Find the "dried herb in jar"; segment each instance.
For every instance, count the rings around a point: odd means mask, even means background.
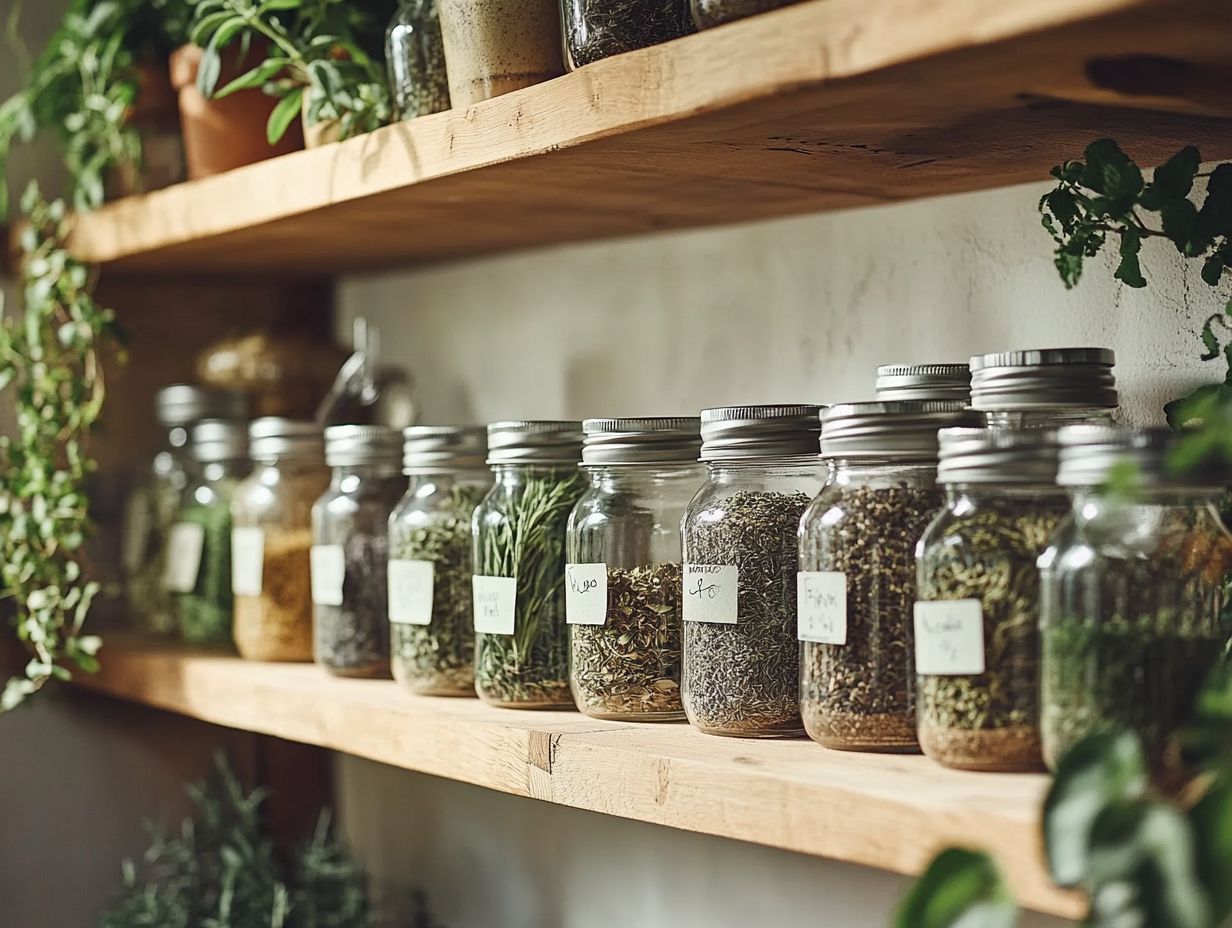
[[[261,590],[258,595],[234,595],[234,637],[238,652],[247,659],[271,661],[311,661],[313,656],[313,608],[311,596],[310,554],[313,540],[311,528],[290,530],[267,527],[263,532]]]
[[[180,510],[178,522],[200,525],[204,531],[198,570],[193,590],[176,595],[176,614],[182,639],[189,644],[212,646],[230,646],[232,642],[233,597],[231,579],[231,518],[227,502],[221,501],[206,505],[189,505]]]
[[[688,0],[565,0],[563,7],[563,23],[570,66],[576,68],[607,57],[662,43],[695,31]]]
[[[343,543],[344,575],[341,606],[316,604],[314,630],[316,659],[333,673],[345,676],[386,677],[390,675],[390,638],[387,583],[388,537],[384,531],[370,532],[352,531]]]
[[[395,111],[399,119],[410,119],[450,109],[449,86],[437,0],[403,0],[387,32],[387,63]]]

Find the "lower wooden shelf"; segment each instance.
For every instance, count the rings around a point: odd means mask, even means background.
[[[1038,821],[1047,778],[1041,775],[997,775],[948,771],[921,757],[830,752],[806,740],[758,741],[719,738],[698,733],[682,723],[662,725],[597,722],[573,712],[523,712],[490,708],[475,700],[414,697],[390,681],[336,680],[314,666],[253,663],[231,657],[139,644],[107,645],[99,675],[78,677],[81,687],[218,724],[312,744],[408,769],[572,807],[906,873],[919,873],[938,849],[951,845],[985,848],[995,855],[1022,903],[1038,910],[1073,917],[1082,913],[1081,899],[1052,887],[1043,868]]]

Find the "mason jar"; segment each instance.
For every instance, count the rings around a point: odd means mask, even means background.
[[[689,504],[683,518],[683,705],[689,722],[705,733],[746,737],[789,737],[803,733],[799,702],[799,649],[797,634],[798,529],[801,516],[822,485],[822,467],[817,458],[820,429],[819,405],[780,405],[711,408],[701,415],[702,459],[708,466],[708,479]]]
[[[1225,650],[1228,634],[1219,617],[1224,604],[1223,580],[1232,562],[1232,540],[1217,514],[1226,475],[1209,468],[1180,474],[1168,464],[1178,436],[1166,430],[1078,426],[1061,429],[1059,482],[1070,490],[1073,506],[1041,560],[1042,730],[1044,757],[1052,768],[1075,742],[1100,729],[1113,726],[1135,731],[1152,761],[1171,767],[1179,761],[1178,729],[1190,719],[1200,687]],[[1108,483],[1116,468],[1132,466],[1129,487]]]
[[[570,71],[610,56],[658,44],[692,33],[695,29],[688,0],[561,0],[566,64]]]
[[[821,452],[831,469],[825,485],[804,514],[799,530],[798,635],[801,642],[800,705],[805,728],[812,739],[830,748],[875,751],[917,751],[913,611],[916,598],[915,545],[945,501],[936,483],[938,429],[976,425],[980,418],[961,401],[870,402],[834,406],[822,414]]]
[[[234,641],[241,658],[264,661],[313,661],[313,611],[311,593],[312,506],[329,485],[329,472],[325,466],[321,428],[313,422],[268,417],[255,420],[249,428],[249,452],[254,465],[253,472],[237,486],[232,502],[232,590],[234,598]]]
[[[970,360],[972,408],[984,413],[987,427],[1002,429],[1055,429],[1072,424],[1110,422],[1119,402],[1113,371],[1116,356],[1110,349],[1082,347],[1001,352],[973,356]]]
[[[570,643],[570,685],[578,709],[594,718],[637,721],[673,720],[685,717],[681,700],[682,619],[681,520],[688,504],[705,480],[705,469],[698,463],[701,441],[697,418],[619,418],[585,420],[582,460],[590,485],[569,516],[565,594]]]
[[[388,586],[393,678],[411,691],[420,695],[475,696],[472,584],[472,520],[474,511],[492,485],[492,475],[486,466],[487,434],[484,427],[418,426],[404,429],[403,472],[410,477],[410,487],[389,518],[389,553]]]
[[[394,111],[397,119],[406,120],[450,109],[449,84],[437,0],[401,0],[386,33],[386,61]]]
[[[473,525],[475,575],[473,579],[476,693],[492,705],[529,709],[572,707],[568,669],[569,642],[565,614],[566,529],[570,513],[589,483],[580,469],[582,434],[580,421],[504,421],[488,426],[488,460],[496,481],[475,511]]]
[[[405,479],[401,472],[401,437],[396,430],[384,426],[340,425],[325,429],[325,458],[332,471],[329,487],[312,507],[313,545],[311,552],[311,589],[314,606],[314,654],[316,662],[335,675],[351,677],[390,677],[390,657],[387,578],[389,516],[405,491]]]
[[[1069,507],[1065,491],[1056,485],[1057,449],[1055,433],[1047,430],[948,429],[941,431],[938,482],[946,488],[946,506],[929,525],[918,546],[918,600],[915,607],[918,735],[924,752],[945,765],[966,769],[997,771],[1034,770],[1042,767],[1039,727],[1039,576],[1036,564]]]
[[[971,371],[968,363],[919,363],[913,364],[887,364],[878,367],[875,385],[876,400],[882,402],[923,401],[961,402],[970,406],[971,394]]]
[[[766,12],[795,3],[801,0],[691,0],[692,15],[698,29],[705,29]]]

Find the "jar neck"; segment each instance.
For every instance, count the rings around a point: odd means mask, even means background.
[[[903,475],[935,480],[938,460],[904,460],[887,457],[854,459],[848,458],[833,458],[823,459],[823,464],[828,464],[833,475],[845,477],[884,476]]]
[[[325,467],[323,459],[318,457],[308,457],[289,455],[276,456],[271,455],[258,458],[254,458],[254,466],[260,468],[272,468],[280,471],[298,473],[320,472],[324,471]]]
[[[705,469],[697,462],[683,462],[675,464],[658,464],[614,466],[606,465],[591,465],[584,467],[593,487],[600,490],[617,491],[649,487],[678,485],[684,483],[697,484],[705,477]]]
[[[199,462],[199,472],[203,480],[207,482],[213,482],[242,476],[249,470],[248,461],[241,460],[223,461]]]
[[[1079,510],[1092,503],[1103,505],[1107,504],[1146,505],[1166,507],[1191,508],[1212,507],[1217,509],[1225,492],[1222,488],[1212,488],[1148,486],[1139,486],[1122,493],[1100,487],[1075,487],[1068,490],[1075,509]]]
[[[810,476],[818,476],[826,472],[827,466],[816,454],[786,458],[768,459],[756,459],[745,461],[711,461],[706,463],[710,476],[717,480],[750,477],[766,478]]]
[[[418,470],[406,475],[412,487],[431,483],[439,487],[448,487],[456,485],[487,485],[492,483],[492,473],[487,467],[479,469],[468,468],[463,469]]]
[[[1048,429],[1077,424],[1106,424],[1112,422],[1114,409],[1103,407],[1040,407],[1027,410],[991,410],[983,412],[988,429]]]
[[[352,465],[340,465],[332,467],[332,477],[336,481],[349,477],[357,477],[363,479],[383,480],[402,477],[400,466],[394,463],[365,463]]]
[[[580,468],[580,463],[554,463],[550,464],[500,464],[492,466],[492,471],[497,483],[517,483],[529,477],[557,479],[565,479],[577,473]]]
[[[988,482],[986,483],[968,483],[946,484],[945,488],[948,500],[952,503],[964,498],[979,499],[1038,500],[1042,499],[1064,501],[1069,497],[1065,489],[1054,484],[1016,484],[1005,482]]]

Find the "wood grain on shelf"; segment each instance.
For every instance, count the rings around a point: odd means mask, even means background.
[[[907,873],[919,873],[939,848],[954,844],[986,848],[993,852],[1025,905],[1069,917],[1080,913],[1080,899],[1052,888],[1041,865],[1038,817],[1047,779],[1041,775],[996,775],[948,771],[921,757],[830,752],[808,741],[750,741],[706,736],[683,725],[601,723],[570,712],[522,712],[489,708],[475,700],[413,697],[389,681],[336,680],[313,666],[250,663],[235,658],[132,645],[110,645],[104,651],[101,674],[77,681],[84,687],[222,725],[316,745],[404,768],[577,808]]]

